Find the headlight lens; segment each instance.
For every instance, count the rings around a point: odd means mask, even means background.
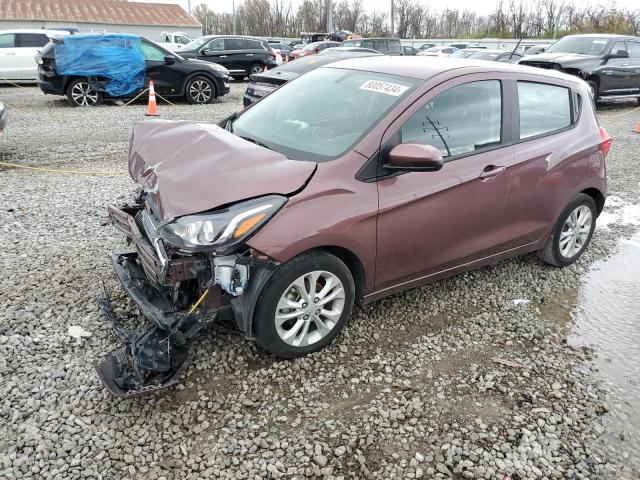
[[[215,63],[211,63],[210,66],[212,69],[221,73],[227,74],[228,76],[229,72],[224,66]]]
[[[277,195],[270,195],[235,204],[227,208],[206,214],[188,215],[160,227],[159,234],[168,243],[180,249],[188,251],[199,251],[208,250],[225,251],[245,240],[262,226],[286,203],[287,198]]]

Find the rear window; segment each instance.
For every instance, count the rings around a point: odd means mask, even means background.
[[[570,92],[568,88],[555,85],[519,81],[517,86],[519,103],[520,131],[520,139],[525,139],[558,131],[570,126],[572,122]]]
[[[16,36],[16,43],[18,47],[38,48],[42,47],[48,43],[49,39],[46,34],[30,33],[17,33]]]

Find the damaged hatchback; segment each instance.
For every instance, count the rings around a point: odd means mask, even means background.
[[[127,238],[129,249],[112,253],[112,265],[124,289],[152,325],[142,334],[128,334],[114,312],[107,292],[101,304],[124,344],[96,367],[105,385],[114,395],[129,396],[154,392],[173,384],[187,365],[194,336],[217,319],[230,318],[245,335],[278,357],[293,358],[315,352],[332,342],[348,320],[353,307],[403,290],[518,255],[536,251],[549,265],[564,266],[577,260],[587,248],[606,197],[605,157],[612,143],[608,133],[597,125],[587,83],[559,72],[495,63],[443,59],[435,63],[403,56],[353,59],[321,67],[290,82],[267,97],[217,125],[182,121],[147,120],[136,124],[130,144],[129,171],[138,188],[133,202],[108,208],[111,221]]]

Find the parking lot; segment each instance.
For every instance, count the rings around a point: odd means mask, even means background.
[[[336,342],[323,351],[295,361],[277,361],[226,324],[218,324],[196,344],[195,358],[180,385],[158,396],[119,400],[106,394],[92,364],[119,344],[96,303],[104,283],[111,292],[119,314],[131,317],[139,315],[114,278],[108,253],[125,246],[121,235],[108,223],[106,205],[129,196],[134,186],[127,173],[127,148],[133,122],[144,120],[145,103],[72,109],[62,97],[44,97],[36,87],[0,88],[0,97],[9,106],[9,125],[0,138],[0,161],[36,167],[43,171],[0,166],[0,377],[0,478],[102,478],[106,479],[271,478],[640,478],[640,392],[637,357],[640,332],[637,321],[640,253],[640,166],[640,134],[631,130],[640,120],[637,102],[606,104],[599,109],[600,122],[615,140],[607,160],[610,197],[588,252],[575,264],[562,270],[549,267],[530,255],[387,298],[355,310],[353,320]],[[215,122],[242,108],[243,83],[231,82],[231,93],[209,105],[159,104],[161,118]],[[92,334],[78,343],[67,332],[77,324]]]

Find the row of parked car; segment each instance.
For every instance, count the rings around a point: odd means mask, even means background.
[[[511,50],[488,49],[463,43],[440,46],[427,43],[417,48],[403,46],[398,38],[353,38],[349,36],[342,43],[328,38],[305,44],[289,44],[279,41],[240,36],[205,36],[184,44],[178,54],[148,39],[140,38],[140,48],[146,66],[144,85],[153,80],[157,91],[161,96],[185,98],[189,103],[208,103],[229,91],[229,78],[241,80],[249,76],[252,80],[245,94],[245,104],[251,103],[281,84],[309,70],[338,59],[371,55],[448,57],[522,64],[561,71],[575,75],[587,81],[595,98],[628,96],[640,98],[640,38],[631,36],[587,34],[566,36],[550,46],[532,47],[523,52],[523,48]],[[33,67],[28,55],[34,55],[37,63],[37,83],[45,94],[66,95],[72,106],[92,106],[111,96],[99,86],[110,79],[73,75],[62,75],[56,70],[55,44],[64,44],[65,36],[59,31],[33,30],[0,32],[0,78],[9,80],[33,77]],[[318,55],[323,59],[317,62],[289,63]]]

